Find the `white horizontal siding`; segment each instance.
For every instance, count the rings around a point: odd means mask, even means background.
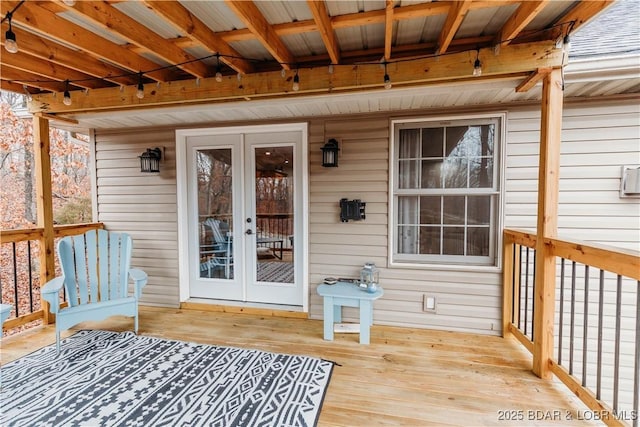
[[[640,249],[640,199],[621,199],[619,195],[621,169],[623,165],[640,165],[640,108],[636,102],[616,102],[612,103],[568,104],[564,109],[560,164],[559,215],[558,222],[559,234],[577,239],[636,249]],[[537,206],[537,176],[540,111],[534,107],[509,111],[507,157],[506,164],[505,227],[529,228],[535,229]]]
[[[148,305],[179,306],[177,246],[177,216],[175,158],[175,139],[173,131],[162,131],[146,130],[135,132],[96,132],[95,137],[96,157],[97,204],[98,220],[104,223],[107,229],[130,233],[134,243],[132,265],[145,271],[150,278],[142,294],[141,302]],[[164,158],[161,163],[161,174],[141,174],[138,156],[148,148],[164,147]]]

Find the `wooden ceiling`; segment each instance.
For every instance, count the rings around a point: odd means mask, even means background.
[[[17,53],[2,52],[0,59],[1,89],[30,94],[32,111],[63,113],[196,103],[360,90],[384,89],[384,75],[388,75],[394,87],[442,83],[473,78],[473,68],[477,59],[482,63],[482,79],[521,75],[524,80],[519,90],[526,90],[550,69],[563,65],[566,58],[558,42],[608,6],[612,1],[549,1],[475,0],[430,2],[397,0],[287,1],[256,2],[231,0],[217,1],[30,1],[24,2],[1,0],[2,34],[9,29],[9,13],[19,49]],[[69,88],[72,105],[63,104],[63,91]],[[136,97],[140,82],[143,86],[144,98]],[[295,80],[299,80],[298,91],[293,88]]]

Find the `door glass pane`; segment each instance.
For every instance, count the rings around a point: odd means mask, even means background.
[[[255,148],[255,163],[256,253],[257,282],[294,283],[294,253],[293,249],[296,242],[294,231],[294,205],[293,146],[285,146],[281,147]]]
[[[232,241],[233,221],[232,176],[232,154],[231,149],[208,149],[196,151],[199,237],[200,277],[230,279],[234,278],[233,248]]]

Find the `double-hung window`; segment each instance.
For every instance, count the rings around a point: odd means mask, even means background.
[[[392,146],[393,163],[392,196],[392,263],[424,264],[428,263],[478,265],[495,265],[499,198],[497,154],[501,136],[501,117],[481,117],[449,121],[407,120],[396,120],[392,122],[393,141]]]

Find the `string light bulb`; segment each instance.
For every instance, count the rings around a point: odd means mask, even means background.
[[[12,30],[12,14],[13,13],[9,12],[5,15],[8,22],[8,29],[5,34],[5,48],[7,52],[12,53],[18,53],[18,46],[15,33]]]
[[[74,0],[63,0],[63,3],[68,6],[71,7],[73,7],[75,5],[76,1]]]
[[[292,90],[297,92],[300,88],[299,81],[298,69],[296,69],[296,73],[294,76],[293,81]]]
[[[222,77],[220,61],[220,54],[218,53],[216,54],[217,62],[215,77],[215,80],[218,82],[222,82]]]
[[[66,80],[65,83],[65,89],[63,95],[63,104],[67,106],[70,106],[72,103],[71,94],[70,96],[69,87],[69,80]]]
[[[334,66],[333,64],[329,64],[328,68],[328,72],[329,74],[333,74],[334,72]]]
[[[384,72],[385,72],[383,80],[384,80],[384,88],[387,89],[387,90],[392,88],[392,85],[390,77],[387,72],[387,64],[385,61],[384,66]]]
[[[480,50],[478,48],[476,58],[474,62],[473,75],[475,77],[481,76],[482,72],[482,66],[481,62],[479,58],[479,52]]]
[[[142,81],[142,72],[139,72],[139,78],[137,87],[136,96],[139,99],[143,99],[145,95],[144,92],[144,85]]]

